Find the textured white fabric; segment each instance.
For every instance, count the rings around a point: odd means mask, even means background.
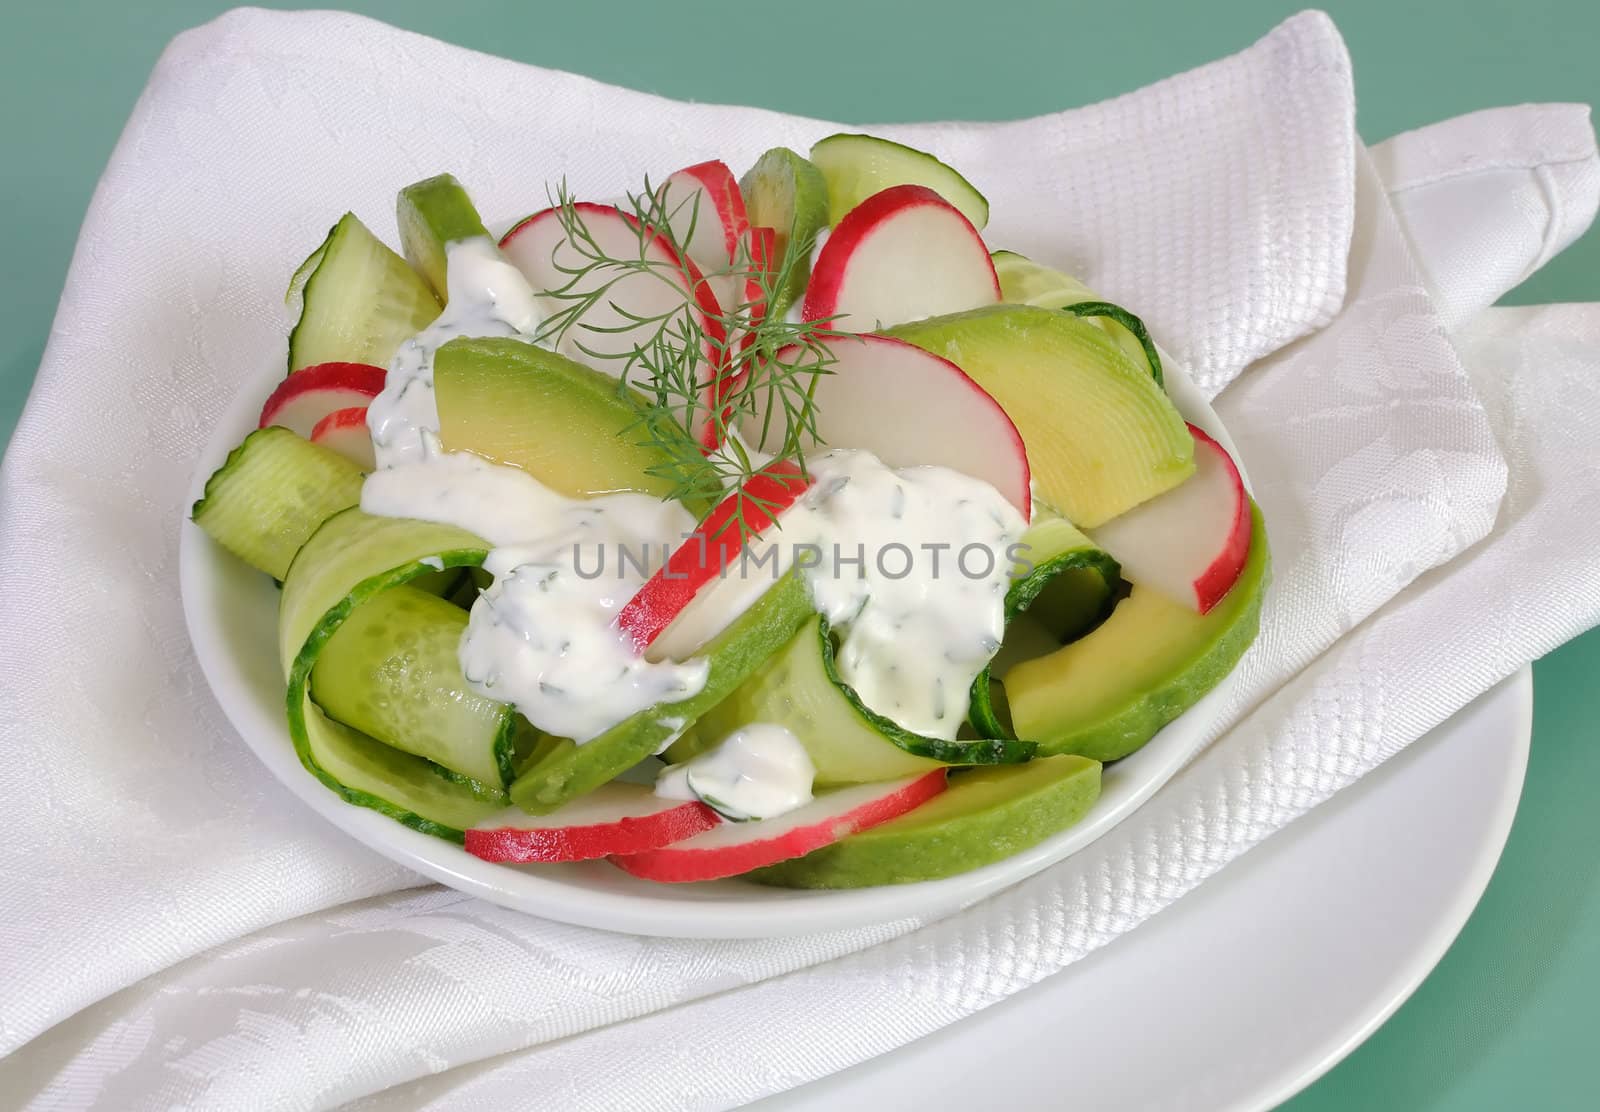
[[[1114,835],[1036,879],[951,919],[770,943],[646,940],[550,924],[429,887],[327,829],[262,772],[209,699],[190,655],[176,599],[175,536],[191,460],[239,375],[283,339],[276,303],[285,274],[343,204],[384,230],[395,185],[449,167],[496,213],[534,206],[547,178],[563,172],[580,192],[613,194],[640,174],[719,154],[738,166],[774,142],[803,146],[829,126],[753,110],[677,104],[460,51],[345,15],[240,12],[180,39],[160,63],[92,204],[36,390],[8,455],[0,488],[0,557],[76,589],[49,596],[35,577],[3,579],[0,802],[24,836],[0,845],[0,1053],[0,1093],[44,1107],[312,1107],[373,1094],[397,1106],[720,1107],[783,1088],[901,1043],[1030,983],[1136,924],[1528,659],[1596,619],[1593,515],[1573,512],[1595,485],[1569,429],[1600,418],[1592,386],[1554,405],[1550,374],[1574,375],[1600,339],[1557,313],[1537,333],[1566,352],[1514,381],[1462,369],[1428,290],[1453,312],[1492,292],[1437,239],[1419,262],[1354,138],[1348,59],[1324,16],[1298,16],[1243,54],[1102,106],[1006,125],[924,125],[887,129],[970,167],[995,206],[991,240],[1073,268],[1138,310],[1213,390],[1256,362],[1218,401],[1256,483],[1272,536],[1278,578],[1224,738]],[[1542,189],[1544,235],[1514,238],[1529,273],[1594,214],[1580,172],[1547,189],[1536,151],[1508,147]],[[1546,535],[1514,596],[1485,552],[1522,553],[1529,521]],[[1461,235],[1493,243],[1500,210],[1477,199],[1456,213]],[[1467,617],[1495,634],[1476,643],[1453,630]],[[1566,162],[1594,164],[1592,134]],[[1511,460],[1512,502],[1495,522]]]

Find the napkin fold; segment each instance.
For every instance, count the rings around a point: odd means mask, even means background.
[[[533,919],[432,887],[342,839],[271,782],[231,732],[199,680],[176,605],[175,526],[194,453],[258,352],[281,351],[280,280],[345,204],[382,231],[396,184],[450,167],[494,214],[528,209],[555,174],[599,196],[698,156],[743,163],[775,143],[803,147],[835,126],[747,109],[684,105],[463,51],[346,15],[239,12],[178,39],[160,62],[92,203],[36,389],[0,474],[0,557],[75,588],[49,597],[33,583],[0,582],[0,607],[27,632],[0,647],[13,686],[0,696],[0,734],[14,759],[0,771],[0,798],[25,836],[0,847],[1,1052],[0,1091],[73,1104],[310,1107],[376,1094],[377,1103],[503,1106],[725,1106],[793,1085],[897,1045],[1019,989],[1125,932],[1518,667],[1597,618],[1593,461],[1580,432],[1600,416],[1594,311],[1496,312],[1450,333],[1583,229],[1594,214],[1595,144],[1582,109],[1532,108],[1492,129],[1458,120],[1396,140],[1367,159],[1354,137],[1348,57],[1326,16],[1299,15],[1242,54],[1103,105],[1015,123],[884,128],[974,169],[997,214],[987,238],[1073,269],[1138,311],[1212,392],[1239,446],[1269,523],[1278,573],[1261,638],[1214,733],[1232,727],[1144,809],[1084,852],[997,897],[933,925],[906,922],[801,939],[705,942],[616,936]],[[1455,228],[1429,216],[1455,197]],[[520,104],[547,105],[533,126]],[[816,1032],[850,1029],[849,1046]]]

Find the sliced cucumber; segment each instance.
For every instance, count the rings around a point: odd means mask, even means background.
[[[472,238],[488,238],[488,233],[468,194],[453,175],[446,173],[410,185],[401,190],[397,199],[397,219],[404,256],[426,280],[441,303],[448,300],[446,248],[449,243]]]
[[[997,658],[975,679],[970,695],[969,723],[984,738],[1015,738],[994,673],[1003,674],[1014,661],[1048,653],[1088,631],[1108,616],[1115,605],[1120,581],[1119,564],[1063,518],[1046,517],[1034,523],[1023,536],[1024,558],[1032,565],[1030,570],[1012,583],[1005,602],[1006,636]]]
[[[905,883],[946,877],[996,862],[1030,847],[1078,822],[1100,795],[1101,765],[1080,756],[1056,756],[1032,760],[1025,764],[953,771],[948,778],[946,790],[904,815],[797,858],[747,874],[748,880],[786,887],[834,889]]]
[[[1096,320],[1136,362],[1143,361],[1157,384],[1164,387],[1164,378],[1160,355],[1142,320],[1120,306],[1104,301],[1083,301],[1061,307],[1064,311],[1083,318]]]
[[[809,278],[810,253],[818,233],[829,226],[828,184],[815,165],[790,149],[781,147],[766,151],[739,181],[750,225],[770,227],[775,231],[774,256],[770,263],[783,280],[773,294],[766,315],[781,319],[791,305],[802,297]]]
[[[844,215],[866,198],[894,185],[920,184],[935,191],[956,208],[980,231],[987,223],[989,208],[986,198],[957,171],[929,153],[872,135],[839,133],[822,139],[810,149],[810,158],[828,182],[830,225],[837,225]]]
[[[386,367],[401,343],[435,320],[441,306],[424,280],[406,261],[375,237],[353,214],[347,213],[331,230],[326,240],[297,271],[296,280],[304,273],[301,314],[289,338],[289,372],[325,362],[348,361]]]
[[[399,586],[383,591],[356,608],[326,643],[310,677],[312,699],[328,716],[393,747],[424,758],[485,784],[508,784],[514,777],[514,753],[519,717],[512,706],[480,695],[467,683],[458,661],[458,647],[468,621],[467,613],[451,603],[414,587]]]
[[[1121,307],[1105,301],[1077,279],[1011,251],[1002,250],[990,253],[1000,283],[1002,302],[1063,310],[1093,321],[1111,336],[1135,362],[1147,365],[1158,384],[1164,382],[1159,354],[1142,321]]]
[[[533,814],[546,813],[590,791],[658,751],[743,683],[758,667],[791,640],[795,632],[813,612],[809,590],[797,575],[787,574],[700,652],[709,661],[709,674],[700,692],[686,700],[650,707],[581,745],[564,738],[548,744],[545,750],[510,787],[513,802]]]
[[[444,568],[480,566],[488,551],[482,539],[452,526],[371,516],[353,507],[327,520],[300,549],[285,578],[279,613],[279,654],[287,679],[286,701],[291,739],[305,768],[348,802],[377,810],[419,831],[462,842],[464,829],[489,817],[506,804],[504,791],[449,770],[427,759],[397,750],[325,716],[310,698],[309,679],[328,642],[357,608],[389,589]]]
[[[787,728],[801,741],[814,765],[817,784],[832,785],[882,781],[920,773],[945,764],[988,764],[1026,761],[1034,752],[1033,744],[1011,740],[952,741],[915,734],[866,706],[853,689],[839,678],[835,665],[833,641],[826,621],[819,614],[806,624],[784,650],[700,720],[692,737],[684,737],[667,756],[669,760],[685,760],[750,722],[772,723]]]
[[[1001,300],[1008,303],[1031,305],[1046,308],[1059,308],[1081,301],[1097,301],[1098,295],[1076,278],[1043,265],[1019,253],[1007,250],[991,251],[991,257],[1001,289]]]
[[[284,427],[272,426],[251,432],[206,483],[204,494],[193,506],[191,518],[221,545],[254,567],[282,580],[296,552],[328,517],[359,502],[363,478],[358,466],[336,453],[309,442]]]

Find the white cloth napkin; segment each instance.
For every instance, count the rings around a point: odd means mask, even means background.
[[[681,104],[484,57],[345,15],[238,12],[177,40],[160,62],[92,203],[38,383],[0,474],[0,560],[35,573],[3,578],[0,802],[19,835],[0,844],[1,1092],[44,1106],[303,1108],[368,1096],[402,1106],[723,1107],[798,1083],[895,1046],[1035,981],[1135,925],[1533,657],[1600,618],[1593,453],[1581,432],[1599,416],[1600,321],[1578,309],[1474,321],[1465,365],[1447,332],[1562,247],[1592,219],[1599,176],[1586,112],[1554,107],[1451,122],[1379,148],[1394,203],[1355,139],[1348,58],[1325,16],[1296,16],[1245,53],[1103,105],[1012,124],[885,128],[969,168],[995,206],[989,239],[1071,268],[1138,311],[1212,392],[1253,366],[1217,400],[1256,483],[1273,541],[1278,577],[1224,737],[1134,818],[1072,860],[949,920],[777,941],[691,942],[614,936],[520,916],[420,882],[328,829],[263,773],[210,700],[190,655],[176,597],[176,533],[193,456],[241,376],[282,346],[282,278],[344,206],[383,230],[399,183],[451,168],[497,216],[536,207],[553,176],[600,196],[695,158],[722,156],[738,167],[777,142],[802,148],[832,125],[746,109]]]

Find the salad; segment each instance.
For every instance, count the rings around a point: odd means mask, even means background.
[[[586,202],[555,186],[543,207],[495,238],[458,181],[445,174],[400,190],[397,253],[347,213],[293,275],[287,375],[194,506],[192,521],[232,554],[282,583],[278,630],[289,733],[305,770],[343,798],[492,860],[523,865],[604,858],[637,877],[672,883],[738,876],[768,885],[839,888],[936,879],[1000,860],[1075,824],[1096,802],[1103,764],[1127,756],[1219,682],[1255,638],[1269,563],[1264,529],[1231,458],[1168,399],[1159,351],[1138,318],[1061,273],[983,241],[989,203],[961,174],[932,155],[868,135],[838,134],[800,154],[771,149],[739,179],[719,160],[688,167],[611,203]]]

